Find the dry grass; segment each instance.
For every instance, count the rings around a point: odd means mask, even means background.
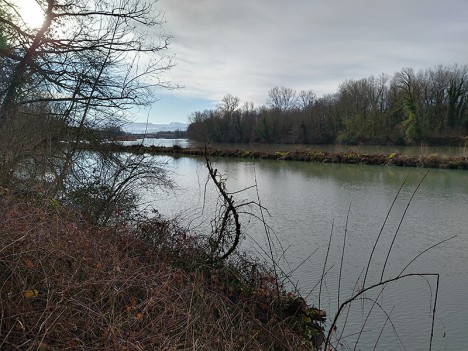
[[[238,259],[238,268],[226,267],[213,268],[203,265],[203,250],[195,239],[166,222],[150,221],[135,229],[123,227],[101,228],[91,227],[51,199],[33,199],[12,194],[0,195],[0,350],[249,350],[311,350],[311,344],[304,339],[308,324],[304,322],[306,309],[295,305],[302,300],[286,295],[278,300],[275,296],[275,279],[254,264]]]

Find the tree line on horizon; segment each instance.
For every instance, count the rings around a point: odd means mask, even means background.
[[[417,71],[411,68],[403,68],[392,76],[383,74],[366,78],[347,80],[340,84],[337,92],[317,97],[313,90],[305,90],[297,91],[291,88],[275,87],[269,91],[266,105],[257,107],[252,103],[241,103],[238,97],[227,94],[215,109],[194,112],[189,116],[190,124],[186,133],[190,139],[205,142],[318,144],[332,143],[353,144],[395,144],[406,145],[423,143],[434,144],[458,143],[468,135],[468,66],[464,65],[440,66]]]

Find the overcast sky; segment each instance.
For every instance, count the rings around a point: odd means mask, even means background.
[[[384,73],[391,75],[404,67],[411,67],[417,70],[439,65],[468,64],[468,0],[258,0],[160,0],[157,5],[165,14],[164,30],[172,34],[170,53],[174,55],[176,65],[165,77],[184,89],[160,93],[160,100],[151,108],[149,121],[155,123],[166,123],[172,121],[187,122],[187,117],[191,112],[214,107],[227,92],[238,97],[244,102],[251,101],[258,105],[265,104],[268,90],[276,86],[314,90],[318,96],[336,92],[339,84],[347,79],[357,79]]]

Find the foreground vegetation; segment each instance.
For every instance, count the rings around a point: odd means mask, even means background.
[[[0,0],[0,350],[7,350],[188,350],[311,350],[323,344],[323,312],[307,306],[303,299],[285,291],[275,270],[243,256],[237,249],[242,235],[236,209],[246,204],[236,203],[232,193],[227,192],[222,176],[207,164],[210,175],[220,192],[218,218],[213,219],[213,232],[195,238],[172,222],[137,215],[141,187],[169,189],[174,185],[165,167],[145,154],[163,152],[313,160],[328,162],[363,162],[364,156],[277,152],[273,154],[256,154],[247,150],[218,151],[126,147],[101,142],[118,131],[118,123],[136,108],[147,106],[155,100],[153,88],[168,87],[161,74],[173,65],[162,53],[167,49],[170,37],[161,29],[162,15],[151,2],[140,0],[125,1],[115,0],[41,0],[44,20],[40,28],[30,28],[10,1]],[[341,119],[333,96],[316,100],[311,92],[300,93],[302,108],[292,105],[286,88],[271,90],[270,108],[256,110],[249,104],[239,111],[237,99],[228,96],[214,115],[195,115],[190,133],[215,141],[228,141],[226,130],[230,130],[236,141],[247,141],[252,135],[261,141],[308,142],[327,142],[346,126],[343,142],[356,134],[359,141],[382,136],[374,131],[384,131],[384,140],[418,141],[433,126],[432,119],[420,119],[420,96],[431,97],[415,81],[412,71],[404,71],[394,106],[379,98]],[[442,92],[443,112],[428,104],[431,118],[443,117],[436,129],[457,139],[466,132],[466,68],[439,69],[443,87],[429,92]],[[332,339],[340,313],[364,292],[410,276],[402,274],[366,287],[343,302],[328,331],[324,347],[342,342]],[[340,101],[355,102],[355,87],[383,87],[386,97],[396,92],[377,81],[349,82],[350,95],[340,96]],[[399,154],[382,158],[372,156],[376,163],[399,163]],[[466,168],[466,160],[449,160],[446,167]],[[379,119],[379,108],[389,118]]]
[[[212,265],[208,264],[208,254],[201,240],[191,236],[171,222],[156,219],[141,221],[134,227],[123,225],[103,227],[90,226],[80,214],[68,210],[56,200],[38,195],[25,195],[2,188],[0,198],[0,291],[1,298],[0,345],[1,350],[73,350],[184,350],[188,349],[207,350],[309,350],[322,341],[322,330],[318,323],[325,316],[317,310],[308,308],[302,299],[282,289],[277,279],[266,267],[235,254],[228,262]]]
[[[119,122],[126,118],[130,110],[150,105],[155,99],[155,88],[168,87],[161,75],[172,66],[171,59],[162,55],[169,45],[169,37],[161,27],[164,21],[155,4],[141,0],[124,1],[118,0],[45,0],[41,2],[44,20],[40,28],[29,27],[12,1],[0,0],[0,350],[240,350],[311,350],[323,341],[322,327],[323,313],[307,306],[303,299],[285,291],[278,276],[265,265],[245,257],[237,249],[240,238],[240,226],[233,199],[223,195],[230,207],[220,201],[222,217],[214,219],[220,225],[214,233],[194,237],[171,222],[138,214],[139,196],[143,188],[171,189],[173,183],[165,165],[143,155],[117,153],[99,148],[103,140],[119,137]],[[236,221],[236,234],[234,242],[230,240],[233,216]],[[212,173],[213,181],[221,182],[217,175]],[[94,151],[82,149],[84,144]]]

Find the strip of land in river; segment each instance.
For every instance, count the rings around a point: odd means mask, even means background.
[[[414,156],[395,153],[382,154],[343,152],[334,152],[303,150],[287,151],[256,151],[242,148],[222,149],[207,147],[206,151],[209,156],[216,157],[231,157],[249,159],[265,159],[329,163],[394,166],[434,168],[457,169],[468,170],[468,158],[464,156],[453,157],[434,154],[428,156],[420,155]],[[184,148],[176,145],[171,147],[134,145],[125,145],[113,143],[99,145],[99,149],[116,152],[126,152],[140,154],[144,153],[158,155],[187,156],[201,156],[205,155],[205,148],[201,147],[196,147]],[[84,145],[83,148],[96,149],[96,146]]]

